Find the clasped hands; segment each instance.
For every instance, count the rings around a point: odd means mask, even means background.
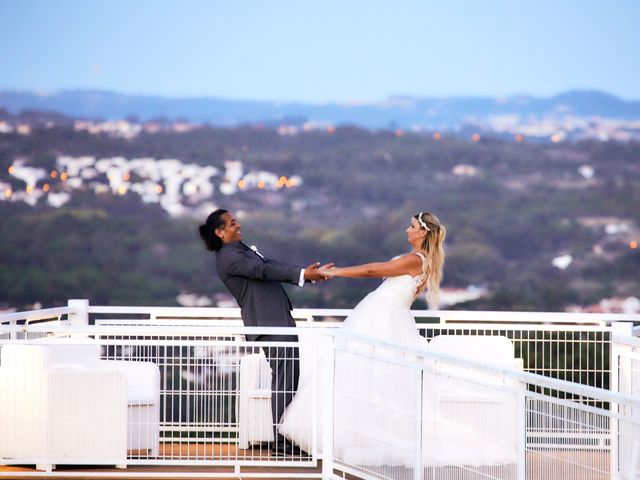
[[[321,266],[319,261],[310,265],[306,268],[304,272],[304,276],[305,280],[314,282],[317,281],[323,281],[333,277],[335,268],[333,263],[328,263]]]

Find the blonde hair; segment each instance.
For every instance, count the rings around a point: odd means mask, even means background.
[[[421,229],[427,230],[427,235],[422,245],[422,252],[426,258],[426,280],[425,285],[427,289],[426,298],[430,309],[437,309],[439,304],[440,285],[443,274],[443,268],[445,259],[444,242],[446,235],[446,228],[441,224],[439,219],[434,215],[428,212],[421,212],[413,216],[418,220]]]

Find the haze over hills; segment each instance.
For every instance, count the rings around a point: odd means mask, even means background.
[[[502,98],[462,96],[442,98],[422,98],[395,96],[383,101],[372,103],[339,104],[281,103],[262,101],[240,101],[215,98],[171,98],[155,96],[122,94],[108,91],[74,90],[51,92],[4,90],[0,92],[0,107],[14,114],[24,110],[41,110],[54,111],[76,118],[118,119],[134,116],[143,121],[161,118],[172,120],[179,119],[219,126],[233,126],[246,123],[264,122],[268,124],[313,122],[340,125],[350,124],[373,129],[401,128],[454,130],[468,123],[481,124],[505,117],[520,122],[536,119],[567,117],[596,117],[629,121],[640,121],[640,101],[627,101],[601,91],[577,90],[546,98],[523,95]]]

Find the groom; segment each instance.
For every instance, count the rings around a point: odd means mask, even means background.
[[[291,265],[264,258],[254,247],[250,248],[242,242],[241,225],[233,214],[222,208],[210,214],[205,224],[200,227],[200,234],[209,250],[215,251],[217,271],[222,281],[235,298],[240,306],[242,319],[245,326],[284,327],[296,327],[291,314],[292,305],[280,282],[285,282],[303,286],[306,280],[313,282],[326,279],[319,271],[319,262],[304,268]],[[274,441],[272,451],[275,455],[300,453],[298,449],[277,432],[277,426],[284,411],[297,390],[299,375],[298,347],[269,347],[264,349],[272,370],[272,411],[274,423]],[[294,335],[258,335],[250,334],[246,336],[248,341],[283,342],[297,342],[298,338]]]

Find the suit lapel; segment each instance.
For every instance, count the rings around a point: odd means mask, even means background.
[[[255,251],[244,243],[245,242],[240,241],[239,243],[243,248],[259,258],[263,261],[265,261],[264,256],[256,251]]]

